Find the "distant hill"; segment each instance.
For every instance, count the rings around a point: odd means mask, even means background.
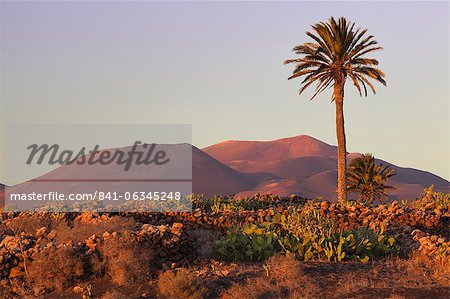
[[[189,144],[167,145],[167,149],[171,152],[171,157],[180,158],[186,154],[186,149],[192,150],[192,172],[187,173],[185,169],[175,169],[170,166],[161,168],[155,174],[153,169],[146,165],[133,166],[127,174],[132,178],[147,178],[154,179],[171,177],[174,173],[182,177],[192,177],[194,193],[202,193],[208,196],[215,195],[228,195],[235,194],[239,196],[251,195],[257,192],[264,193],[272,193],[285,196],[296,194],[310,198],[322,197],[332,200],[336,199],[337,170],[336,147],[306,135],[302,135],[294,137],[270,141],[227,141],[210,146],[201,150]],[[403,168],[378,159],[379,163],[388,164],[392,166],[397,174],[389,182],[397,188],[389,194],[394,198],[402,199],[406,198],[413,199],[419,196],[423,190],[433,184],[436,191],[450,192],[450,183],[446,180],[428,172],[411,168]],[[62,166],[38,178],[40,180],[59,180],[69,178],[80,178],[87,179],[94,178],[114,177],[120,170],[116,164],[98,167],[93,165],[83,166],[73,164]],[[76,190],[78,186],[77,182],[62,183],[64,190]],[[24,184],[13,185],[13,190],[19,192]],[[349,160],[360,154],[352,153],[348,155]],[[112,151],[117,149],[108,149]]]
[[[308,157],[336,157],[336,151],[335,147],[327,144],[315,138],[305,135],[302,135],[290,138],[285,138],[272,141],[226,141],[205,148],[202,150],[220,161],[227,164],[234,161],[269,162],[284,160],[291,158]]]
[[[254,188],[258,182],[258,176],[249,175],[235,170],[228,166],[218,161],[209,155],[197,148],[193,146],[192,157],[193,160],[192,165],[193,189],[194,193],[202,193],[207,195],[218,194],[232,194],[240,192],[244,190],[250,190]]]
[[[26,193],[26,190],[32,190],[38,193],[47,193],[47,182],[53,183],[52,188],[58,189],[52,191],[77,193],[87,188],[83,181],[101,179],[117,180],[124,179],[132,180],[158,179],[192,179],[192,189],[194,193],[202,193],[207,195],[218,194],[232,194],[252,189],[263,179],[271,178],[271,175],[254,173],[250,174],[241,173],[220,162],[197,148],[189,144],[177,144],[173,145],[162,145],[173,162],[161,167],[154,168],[144,165],[134,165],[124,174],[123,166],[119,166],[115,163],[106,165],[78,165],[74,163],[61,166],[41,176],[29,181],[21,183],[11,187],[10,191],[17,193]],[[119,192],[131,191],[126,183],[117,182],[114,186]],[[192,152],[192,172],[191,164],[179,166],[186,161],[182,156]],[[102,151],[110,151],[112,156],[116,149],[107,149]],[[126,152],[132,146],[119,149]],[[95,183],[91,189],[95,191]]]
[[[255,188],[239,193],[246,196],[257,191],[264,192],[272,192],[282,195],[298,194],[308,197],[322,196],[326,198],[336,199],[337,169],[336,147],[306,135],[299,136],[271,141],[227,141],[204,148],[203,151],[207,153],[219,161],[240,172],[249,174],[257,172],[263,172],[275,177],[271,179],[260,181]],[[416,198],[427,187],[433,184],[436,191],[450,192],[450,183],[446,180],[428,172],[411,168],[403,168],[382,160],[376,162],[391,166],[397,175],[391,178],[390,183],[397,188],[389,193],[394,198]],[[352,153],[347,155],[349,161],[360,153]]]

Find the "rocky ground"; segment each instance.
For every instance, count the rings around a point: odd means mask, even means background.
[[[370,206],[358,203],[331,203],[324,201],[306,201],[295,197],[283,198],[259,196],[242,201],[231,202],[223,198],[211,200],[202,199],[194,202],[194,212],[140,213],[0,213],[0,294],[2,298],[44,297],[89,298],[201,298],[208,297],[241,298],[337,298],[345,297],[362,298],[422,298],[427,297],[448,298],[450,294],[450,249],[448,197],[431,193],[414,202],[394,202],[388,205]],[[301,211],[306,207],[315,209],[321,216],[334,221],[344,230],[353,229],[363,226],[376,230],[382,227],[390,236],[394,236],[399,249],[398,256],[365,262],[348,261],[344,262],[306,261],[278,255],[261,262],[235,261],[219,258],[212,252],[216,242],[229,230],[269,221],[277,214],[287,215],[294,209]]]

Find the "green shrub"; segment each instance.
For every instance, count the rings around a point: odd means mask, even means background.
[[[289,235],[279,238],[279,242],[282,248],[282,253],[294,254],[303,260],[317,260],[340,261],[359,261],[364,262],[375,259],[398,254],[398,246],[395,245],[395,239],[392,237],[387,237],[381,234],[378,234],[371,230],[365,227],[361,227],[357,230],[353,230],[337,233],[330,237],[315,234],[307,235],[300,239]]]
[[[301,260],[310,260],[315,259],[322,260],[335,261],[354,260],[363,261],[397,254],[398,248],[393,237],[386,237],[383,231],[377,233],[370,229],[365,227],[361,227],[357,230],[344,231],[338,227],[337,223],[331,219],[322,215],[319,211],[312,206],[308,205],[302,210],[292,210],[287,217],[283,215],[278,214],[273,217],[273,221],[280,224],[282,233],[278,241],[282,247],[282,251],[286,253],[295,253]]]
[[[228,232],[226,237],[218,241],[215,247],[214,253],[220,257],[235,260],[241,260],[262,261],[273,255],[281,249],[277,241],[278,237],[277,234],[271,230],[270,224],[264,223],[263,224],[246,226],[241,230]]]
[[[408,205],[416,209],[426,209],[431,208],[429,209],[440,208],[446,210],[450,209],[450,193],[443,193],[434,191],[434,187],[432,184],[430,187],[425,189],[420,199],[409,201],[404,202],[404,204]]]
[[[272,223],[281,225],[281,230],[286,231],[290,235],[298,239],[303,239],[314,235],[321,236],[325,238],[329,238],[340,231],[335,221],[330,218],[322,216],[318,210],[311,205],[306,205],[302,210],[296,209],[290,209],[287,216],[277,213],[272,219]]]
[[[440,245],[438,249],[436,250],[434,258],[439,264],[445,267],[450,271],[450,243],[448,242]]]
[[[246,226],[241,229],[229,232],[227,236],[216,243],[215,252],[218,256],[235,260],[247,260],[258,261],[263,260],[277,253],[288,254],[294,254],[301,260],[355,261],[366,261],[398,254],[399,248],[396,244],[395,238],[386,236],[383,231],[377,232],[363,226],[356,230],[341,230],[332,219],[322,216],[319,211],[308,206],[302,210],[291,209],[287,216],[278,213],[274,215],[270,221],[255,225]]]

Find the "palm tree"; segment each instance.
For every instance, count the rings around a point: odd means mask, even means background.
[[[359,199],[366,202],[371,203],[377,200],[384,203],[386,198],[388,198],[386,191],[388,189],[393,189],[395,188],[384,183],[391,177],[395,175],[393,169],[388,166],[383,167],[383,164],[375,164],[375,158],[370,154],[365,154],[352,160],[348,167],[347,180],[347,192],[358,192],[360,195]]]
[[[300,90],[300,94],[312,84],[316,82],[316,88],[311,100],[328,87],[334,87],[331,100],[335,102],[336,112],[336,128],[338,147],[338,198],[341,202],[346,200],[346,140],[344,126],[343,102],[344,98],[344,87],[347,79],[350,78],[361,96],[367,96],[367,86],[375,93],[375,89],[369,78],[373,79],[386,85],[383,72],[375,67],[378,63],[377,59],[365,58],[366,54],[382,49],[371,35],[366,35],[367,29],[354,29],[355,24],[349,22],[342,16],[337,22],[332,17],[328,23],[321,22],[312,26],[314,33],[306,32],[306,34],[314,40],[295,47],[293,51],[302,57],[285,61],[285,64],[295,63],[296,67],[288,80],[303,76]]]

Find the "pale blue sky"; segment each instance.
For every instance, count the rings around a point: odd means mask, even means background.
[[[360,99],[351,85],[346,92],[345,105],[348,151],[368,152],[398,165],[424,169],[450,180],[449,138],[450,134],[449,85],[449,2],[314,2],[219,2],[156,3],[146,2],[1,2],[1,115],[3,123],[192,123],[194,146],[203,147],[228,139],[268,140],[303,134],[308,134],[331,144],[336,144],[334,110],[328,92],[309,103],[307,95],[297,95],[298,82],[286,80],[293,68],[282,64],[285,59],[293,57],[291,50],[295,45],[308,41],[305,34],[311,24],[327,19],[331,16],[344,16],[369,30],[386,50],[375,55],[387,76],[388,87],[378,86],[378,95]]]

